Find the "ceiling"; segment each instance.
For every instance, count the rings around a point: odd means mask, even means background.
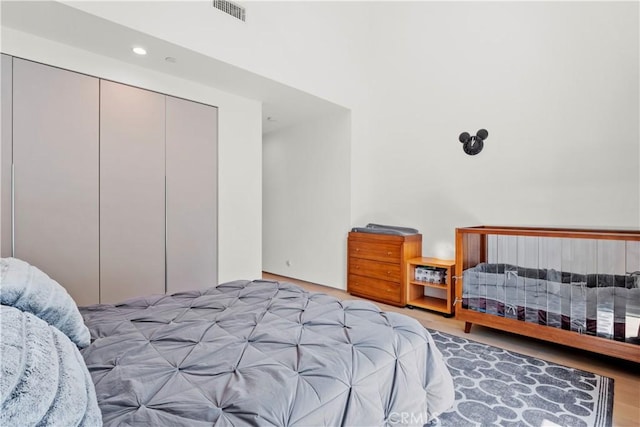
[[[98,54],[213,87],[231,93],[262,102],[262,116],[263,134],[294,125],[316,117],[337,112],[345,112],[346,108],[232,65],[98,17],[54,1],[5,1],[1,3],[1,19],[4,26]],[[143,57],[131,53],[131,46],[136,44],[144,46],[149,53]],[[166,62],[165,57],[175,58],[175,62]]]

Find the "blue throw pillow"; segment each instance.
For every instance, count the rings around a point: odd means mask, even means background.
[[[62,286],[35,267],[25,262],[15,258],[1,258],[0,263],[0,304],[14,307],[25,312],[31,313],[45,321],[65,334],[80,348],[84,348],[90,344],[90,333],[84,322],[75,302]]]
[[[0,309],[0,333],[2,337],[0,343],[0,426],[74,426],[97,427],[102,425],[101,412],[98,405],[94,385],[85,363],[78,349],[65,334],[34,315],[14,308],[2,305]]]

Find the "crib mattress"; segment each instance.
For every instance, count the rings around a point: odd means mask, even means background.
[[[483,263],[464,271],[462,302],[464,308],[515,319],[555,327],[621,340],[637,337],[638,331],[637,321],[640,317],[640,293],[639,278],[635,275],[579,274],[548,269],[530,269],[508,264],[490,264]],[[630,329],[626,326],[630,321],[634,324]]]

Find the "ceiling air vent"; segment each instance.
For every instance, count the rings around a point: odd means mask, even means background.
[[[225,0],[213,0],[213,6],[221,11],[230,15],[244,22],[246,18],[245,8],[242,7],[232,2]]]

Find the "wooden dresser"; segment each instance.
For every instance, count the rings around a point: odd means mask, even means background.
[[[409,259],[422,256],[422,235],[418,234],[405,236],[378,234],[359,232],[350,232],[348,238],[348,274],[347,291],[353,295],[401,307],[406,305],[406,285],[407,281],[405,264]]]

